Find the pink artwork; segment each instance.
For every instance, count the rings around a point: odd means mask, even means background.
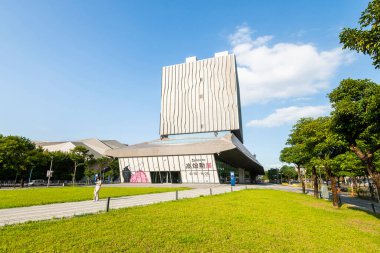
[[[135,172],[131,177],[130,182],[133,183],[148,183],[148,179],[144,171],[138,170],[140,171]]]

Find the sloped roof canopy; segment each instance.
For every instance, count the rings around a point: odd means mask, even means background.
[[[181,140],[177,139],[165,139],[133,145],[124,148],[109,150],[104,153],[109,156],[121,158],[128,157],[138,157],[159,156],[182,155],[216,154],[218,154],[220,159],[232,165],[233,166],[251,170],[258,174],[264,174],[264,170],[261,164],[256,159],[244,146],[237,137],[230,133],[220,138],[204,139],[200,140],[192,139]]]
[[[77,141],[57,142],[47,142],[35,141],[35,144],[47,150],[52,152],[57,151],[68,152],[77,146],[82,146],[89,150],[89,153],[93,155],[96,159],[104,156],[106,151],[115,148],[120,148],[128,146],[115,140],[100,140],[93,138],[89,138],[91,139],[86,139]]]

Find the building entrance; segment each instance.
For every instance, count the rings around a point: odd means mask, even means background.
[[[181,183],[181,177],[180,172],[172,172],[165,171],[161,172],[150,172],[151,180],[152,183]]]

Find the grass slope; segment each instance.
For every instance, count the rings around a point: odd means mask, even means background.
[[[0,209],[4,208],[8,208],[28,206],[56,203],[80,201],[87,200],[91,200],[93,196],[94,187],[52,187],[50,188],[36,188],[26,189],[4,190],[0,190]],[[100,191],[100,198],[113,197],[127,196],[171,191],[189,189],[187,188],[165,188],[143,187],[128,188],[126,187],[102,187]]]
[[[0,251],[7,252],[19,251],[28,252],[191,252],[348,252],[380,252],[380,219],[363,211],[351,210],[344,205],[340,210],[332,208],[331,203],[300,194],[269,190],[247,190],[221,195],[175,201],[147,206],[116,210],[110,212],[67,219],[30,223],[0,228]]]

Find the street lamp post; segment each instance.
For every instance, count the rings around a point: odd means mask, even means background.
[[[53,161],[53,157],[52,155],[51,160],[50,167],[48,173],[48,181],[47,186],[48,188],[50,184],[50,180],[52,175],[52,169]]]
[[[31,182],[31,178],[33,170],[33,167],[32,167],[30,172],[29,179],[29,184]]]

